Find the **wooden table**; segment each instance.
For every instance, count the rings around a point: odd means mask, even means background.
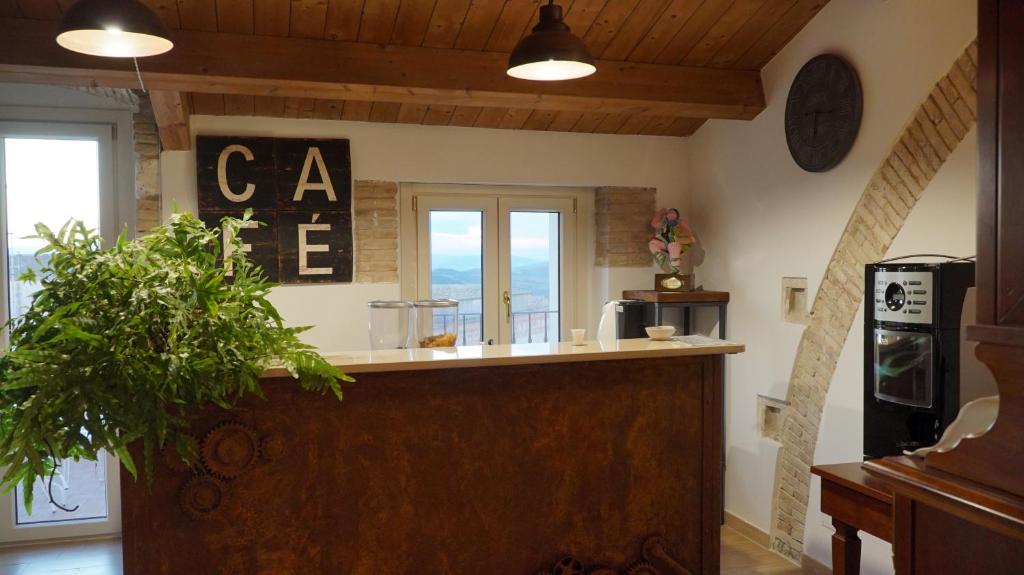
[[[821,477],[821,511],[831,516],[835,532],[832,539],[833,574],[838,575],[856,575],[860,569],[861,543],[857,532],[864,531],[891,543],[893,539],[893,492],[886,482],[866,472],[860,462],[813,466],[812,473]]]
[[[695,307],[717,307],[719,318],[719,339],[726,339],[726,323],[727,305],[730,299],[729,292],[697,290],[693,291],[671,292],[663,292],[652,290],[625,290],[621,296],[625,299],[637,300],[653,304],[655,325],[661,325],[663,307],[677,307],[683,309],[683,334],[690,334],[691,309]]]

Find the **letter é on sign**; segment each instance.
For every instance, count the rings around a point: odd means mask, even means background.
[[[255,191],[255,185],[251,183],[247,183],[245,189],[242,193],[234,193],[230,188],[227,181],[227,163],[232,153],[241,153],[246,161],[254,161],[254,154],[249,148],[243,145],[235,144],[225,147],[221,152],[218,159],[217,174],[219,188],[224,197],[233,202],[240,203],[249,200],[253,195]]]
[[[302,201],[304,194],[306,190],[317,190],[324,191],[330,201],[338,201],[324,161],[319,148],[315,146],[310,146],[308,150],[297,186],[292,200],[297,202]],[[318,183],[309,181],[310,171],[314,161],[322,181]]]

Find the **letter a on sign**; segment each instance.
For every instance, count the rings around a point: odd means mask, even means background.
[[[311,145],[308,149],[299,180],[292,200],[297,202],[302,201],[305,191],[310,190],[314,190],[325,191],[327,196],[330,201],[337,201],[337,197],[334,190],[327,168],[319,148]],[[309,182],[310,171],[315,160],[317,168],[322,182]]]

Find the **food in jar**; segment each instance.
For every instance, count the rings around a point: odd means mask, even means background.
[[[456,341],[456,334],[447,332],[437,335],[428,336],[420,340],[420,347],[424,348],[447,347],[451,347],[455,345]]]

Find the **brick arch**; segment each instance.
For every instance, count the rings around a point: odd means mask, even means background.
[[[869,182],[854,210],[832,256],[812,307],[812,320],[802,335],[789,381],[787,398],[790,403],[783,424],[775,472],[770,536],[772,549],[797,562],[801,561],[812,463],[828,388],[863,295],[863,270],[865,265],[882,259],[929,182],[975,123],[977,43],[970,44],[917,109],[894,145]]]

